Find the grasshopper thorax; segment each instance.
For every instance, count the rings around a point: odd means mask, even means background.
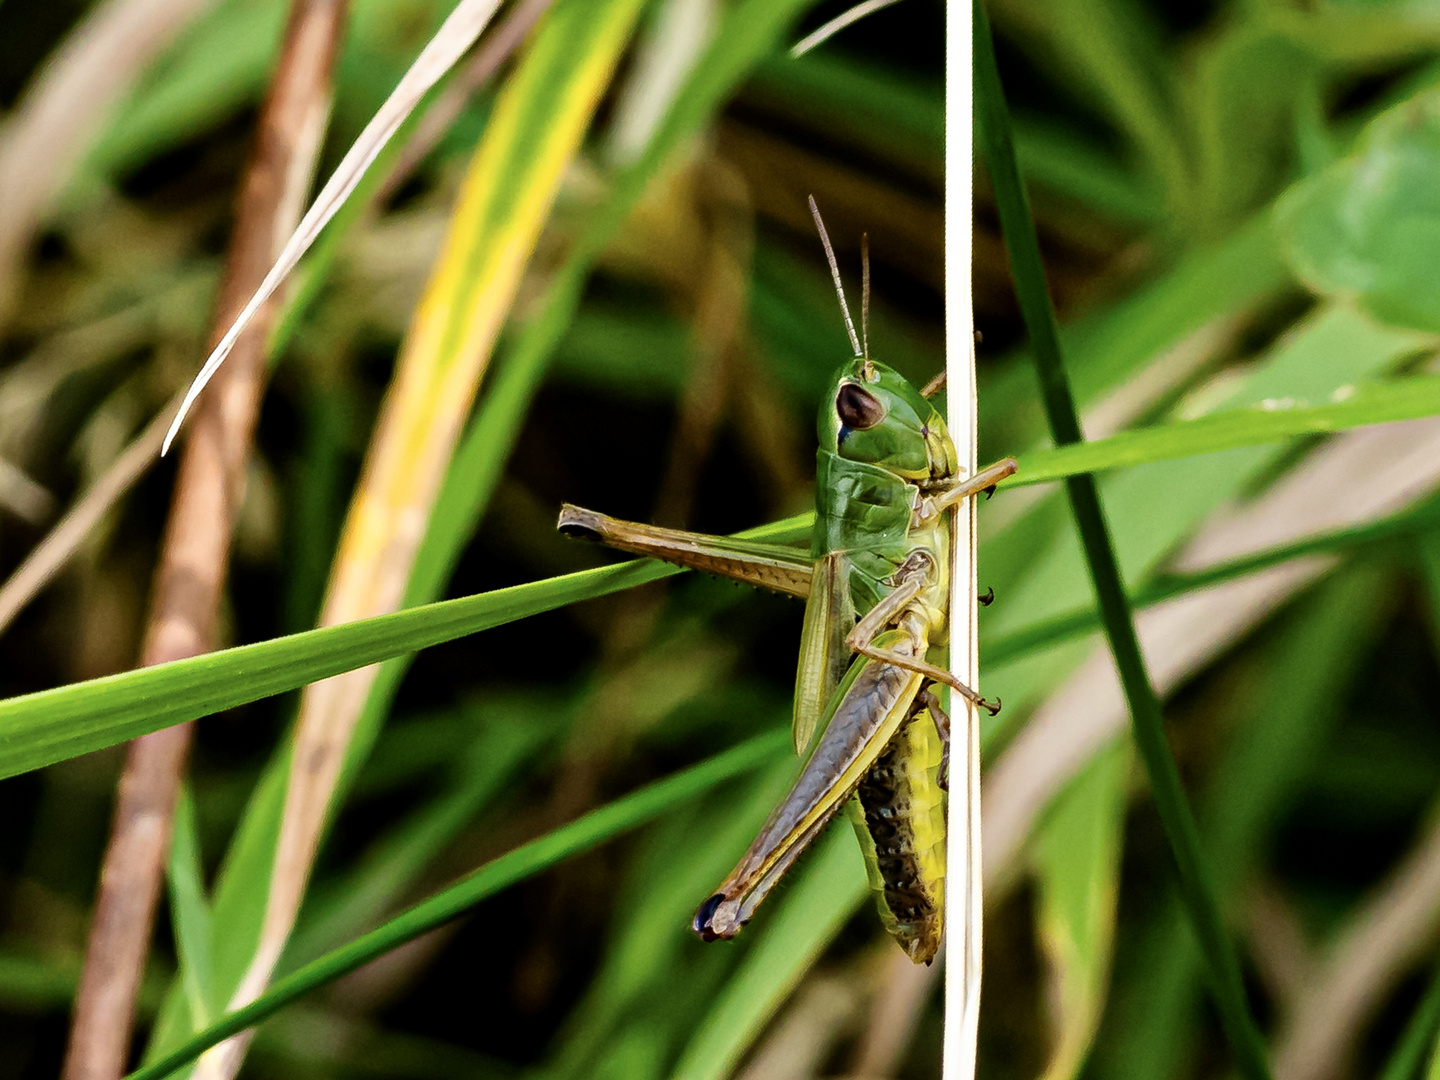
[[[951,479],[959,471],[955,451],[942,416],[902,375],[885,365],[865,357],[857,357],[842,367],[821,406],[818,429],[821,448],[849,460],[878,466],[906,480],[926,485]]]

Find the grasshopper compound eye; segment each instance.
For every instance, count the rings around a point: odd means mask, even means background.
[[[877,425],[884,417],[886,409],[879,399],[859,384],[847,382],[840,386],[835,403],[836,413],[844,426],[853,430],[864,430]]]

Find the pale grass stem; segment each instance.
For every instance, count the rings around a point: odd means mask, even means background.
[[[977,420],[971,266],[972,144],[972,12],[970,0],[946,0],[945,159],[945,245],[946,371],[949,428],[962,467],[972,476],[977,468]],[[982,965],[982,881],[981,866],[979,715],[974,705],[952,694],[952,716],[965,722],[952,725],[952,762],[947,834],[946,949],[943,1055],[943,1080],[971,1080],[975,1078]],[[954,510],[950,651],[950,671],[965,684],[979,691],[975,509],[973,497]]]

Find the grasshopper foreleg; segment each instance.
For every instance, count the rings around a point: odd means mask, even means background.
[[[916,550],[897,573],[895,587],[860,620],[845,639],[846,646],[855,653],[885,662],[924,675],[929,679],[949,686],[979,708],[985,709],[992,716],[998,713],[1001,702],[990,703],[950,673],[915,656],[907,655],[896,650],[873,646],[874,638],[887,627],[899,623],[911,605],[927,585],[935,569],[930,556],[922,550]]]
[[[945,510],[969,497],[993,489],[996,484],[1015,473],[1018,467],[1014,458],[1006,458],[981,470],[972,477],[961,481],[954,486],[930,498],[925,516]]]

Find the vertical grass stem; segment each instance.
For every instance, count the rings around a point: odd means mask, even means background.
[[[977,413],[972,299],[973,107],[971,0],[946,0],[945,175],[945,292],[947,420],[961,466],[972,476],[977,468]],[[943,1080],[971,1080],[975,1077],[982,964],[982,928],[979,715],[974,706],[951,694],[953,716],[951,784],[947,833],[946,948]],[[952,539],[950,670],[967,686],[979,688],[975,522],[975,499],[969,499],[954,512]]]
[[[1135,741],[1150,778],[1153,796],[1177,866],[1181,893],[1207,964],[1207,973],[1222,1025],[1242,1074],[1250,1080],[1268,1080],[1270,1074],[1261,1037],[1250,1012],[1238,958],[1225,929],[1214,886],[1201,851],[1198,828],[1165,737],[1160,706],[1145,666],[1132,615],[1093,476],[1086,474],[1066,479],[1066,489],[1094,585],[1101,618],[1132,718]],[[1061,351],[1055,315],[1049,299],[1037,237],[1020,178],[1009,119],[983,4],[974,0],[974,34],[976,93],[981,143],[992,182],[1020,308],[1030,337],[1043,403],[1056,445],[1079,443],[1083,438]]]

